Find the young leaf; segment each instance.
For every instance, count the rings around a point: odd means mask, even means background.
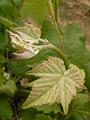
[[[46,47],[44,46],[49,44],[50,43],[46,40],[40,39],[41,32],[40,29],[35,27],[31,24],[24,24],[26,25],[22,27],[18,27],[14,30],[15,32],[16,33],[11,33],[13,32],[9,31],[11,39],[12,44],[14,48],[15,48],[20,52],[18,53],[12,53],[19,59],[21,59],[30,58],[36,55],[40,50],[41,49],[44,47]]]
[[[59,103],[61,103],[65,114],[67,114],[69,106],[70,103],[73,98],[76,94],[77,92],[77,88],[81,89],[85,86],[83,86],[84,82],[84,72],[80,72],[82,71],[77,67],[74,65],[70,65],[68,70],[66,70],[63,61],[61,59],[53,57],[51,57],[47,60],[49,61],[44,61],[43,63],[36,67],[31,70],[28,74],[35,75],[41,78],[31,83],[33,87],[32,86],[32,90],[29,96],[23,105],[23,109],[24,109],[35,106],[40,106],[44,104],[52,104],[56,102]]]

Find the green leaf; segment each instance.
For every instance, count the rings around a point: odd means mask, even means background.
[[[69,25],[64,29],[64,32],[63,39],[65,51],[68,58],[70,62],[76,65],[81,68],[85,69],[86,77],[86,85],[90,91],[90,73],[89,75],[90,71],[90,51],[87,50],[86,46],[85,42],[86,43],[84,34],[82,33],[79,26],[75,25],[71,25],[73,24]]]
[[[16,92],[17,88],[14,81],[12,80],[7,80],[6,83],[1,85],[0,88],[0,93],[4,93],[10,95],[12,95]]]
[[[17,88],[14,81],[12,80],[7,79],[9,80],[7,80],[4,78],[3,73],[0,67],[0,93],[4,93],[10,95],[11,93],[11,95],[15,93],[17,89]]]
[[[73,103],[73,109],[81,110],[85,110],[86,106],[86,105],[89,101],[90,103],[89,96],[88,94],[77,94],[77,95],[74,100]]]
[[[32,108],[31,108],[29,109],[28,109],[24,111],[23,110],[22,120],[31,120],[29,119],[33,120],[36,120],[36,110]]]
[[[1,29],[0,30],[0,44],[1,42],[0,46],[0,50],[5,50],[6,46],[7,48],[8,42],[7,34],[4,28],[3,28]]]
[[[36,120],[52,120],[52,118],[50,116],[42,114],[38,114],[37,116],[36,114]]]
[[[77,25],[72,24],[67,26],[66,26],[64,30],[63,40],[64,44],[65,51],[67,56],[70,61],[71,62],[79,66],[79,67],[83,67],[85,63],[89,61],[90,57],[88,57],[89,53],[90,52],[86,49],[85,38],[84,34],[82,33],[79,26]]]
[[[58,42],[56,41],[58,41],[58,37],[56,32],[55,29],[54,25],[49,21],[47,20],[46,19],[43,23],[41,31],[41,37],[44,39],[48,39],[50,43],[52,43],[54,45],[58,46]]]
[[[87,61],[84,65],[84,67],[86,75],[86,83],[85,83],[89,91],[90,91],[90,63],[88,59],[88,63]],[[89,56],[88,54],[86,57],[87,60],[90,56],[89,57],[90,53],[89,52]]]
[[[25,0],[23,4],[23,6],[21,10],[21,14],[25,17],[32,17],[33,20],[40,25],[41,25],[47,14],[47,12],[46,1],[44,0]]]
[[[6,99],[1,96],[0,99],[0,118],[3,120],[11,119],[11,118],[13,114],[12,110],[7,99]]]
[[[0,86],[6,82],[6,81],[3,75],[2,69],[0,67]]]
[[[31,108],[23,111],[22,120],[43,120],[41,119],[46,120],[52,120],[50,116],[42,114],[37,114],[37,111],[35,109]]]
[[[8,67],[11,72],[16,75],[23,75],[28,69],[27,65],[28,65],[25,61],[25,60],[20,61],[22,60],[16,61],[17,60],[13,60],[8,62]]]
[[[32,69],[33,70],[27,73],[31,75],[37,75],[35,76],[42,77],[37,80],[31,83],[33,87],[32,86],[32,90],[29,96],[23,105],[23,107],[24,109],[35,106],[40,106],[44,104],[52,104],[56,102],[57,103],[61,103],[65,114],[67,114],[69,106],[70,103],[73,98],[76,94],[77,92],[77,88],[83,89],[84,79],[84,72],[81,72],[78,67],[77,67],[74,65],[70,65],[68,70],[66,71],[63,61],[61,59],[53,57],[51,57],[47,60],[49,61],[44,61],[43,63]]]
[[[54,112],[55,114],[61,112],[61,108],[60,105],[55,103],[56,104],[48,105],[43,105],[39,107],[39,106],[34,108],[38,109],[36,110],[39,111],[43,111],[45,113],[49,113]]]
[[[13,18],[18,17],[19,17],[19,13],[18,10],[11,1],[12,0],[0,0],[0,15],[5,16],[9,18],[15,17]],[[13,9],[13,13],[12,11]]]
[[[73,101],[72,103],[72,107],[71,111],[72,109],[71,113],[72,112],[71,116],[69,120],[89,120],[90,116],[90,102],[89,95],[87,94],[77,94],[77,95]]]
[[[17,25],[15,23],[8,19],[4,17],[0,16],[0,22],[5,26],[9,28],[12,27],[16,27]]]
[[[59,46],[58,41],[58,37],[56,32],[55,29],[54,25],[48,20],[45,20],[43,23],[41,31],[41,38],[46,39],[55,46]],[[60,34],[62,35],[63,34],[60,26],[59,31],[60,29]]]
[[[73,102],[72,108],[73,106],[73,111],[81,115],[81,116],[85,116],[86,118],[90,117],[90,102],[89,95],[87,94],[78,94],[75,98]]]
[[[77,113],[73,113],[70,118],[69,120],[87,120],[83,114],[81,117],[81,115]]]
[[[2,55],[0,55],[0,64],[5,63],[9,60]]]
[[[19,10],[22,4],[23,0],[13,0],[15,5],[17,6],[18,9],[19,7]]]

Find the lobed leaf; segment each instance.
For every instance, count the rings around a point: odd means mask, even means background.
[[[65,114],[67,114],[69,107],[69,105],[74,96],[76,95],[78,87],[80,89],[84,88],[84,76],[85,78],[84,72],[80,72],[82,71],[77,67],[74,65],[70,65],[68,70],[66,70],[63,61],[61,59],[53,57],[51,57],[47,60],[49,61],[44,61],[43,63],[36,67],[31,70],[31,71],[27,73],[31,75],[35,75],[41,78],[31,83],[32,85],[32,90],[29,96],[23,105],[23,109],[30,108],[28,107],[40,106],[44,104],[50,104],[57,103],[61,103],[62,106]]]

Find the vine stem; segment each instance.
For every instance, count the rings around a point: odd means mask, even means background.
[[[59,27],[58,29],[58,24],[55,18],[55,13],[53,7],[52,1],[50,0],[46,0],[47,6],[53,21],[55,28],[58,38],[59,48],[55,47],[50,46],[52,47],[48,48],[51,49],[59,53],[59,54],[63,60],[65,64],[66,70],[68,68],[69,64],[67,58],[64,53],[64,48],[62,38],[60,34]],[[58,3],[58,0],[57,1],[56,3]],[[57,4],[55,5],[57,6]],[[57,7],[55,8],[57,9]],[[57,12],[57,10],[55,11]]]
[[[55,19],[57,23],[58,20],[58,0],[55,0],[55,4],[54,2],[55,6]]]
[[[58,11],[56,9],[56,11],[55,13],[53,7],[52,2],[51,0],[46,0],[48,9],[52,18],[55,28],[58,38],[58,42],[61,50],[64,52],[64,49],[62,40],[59,30],[57,22],[55,18],[55,14],[56,13],[56,16],[57,14],[56,12]],[[58,5],[54,5],[56,6]],[[58,7],[56,7],[56,8],[57,8]]]

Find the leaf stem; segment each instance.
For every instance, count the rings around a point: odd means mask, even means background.
[[[46,0],[48,9],[49,9],[50,14],[52,18],[55,28],[58,38],[58,42],[61,50],[64,51],[64,49],[62,39],[59,31],[58,24],[55,18],[55,13],[53,8],[52,1],[50,0]],[[57,12],[57,10],[55,11]],[[57,6],[57,5],[56,4],[56,6]],[[57,14],[58,13],[56,13],[56,14]]]
[[[68,69],[69,64],[67,58],[66,57],[60,49],[56,47],[51,44],[52,45],[48,45],[42,48],[42,50],[51,49],[53,51],[57,52],[60,56],[64,62],[66,69]]]
[[[58,38],[59,48],[55,47],[52,47],[51,49],[59,53],[59,54],[62,58],[65,64],[66,68],[67,69],[69,65],[67,58],[64,53],[64,48],[62,38],[60,34],[59,27],[58,29],[58,24],[55,18],[55,13],[53,8],[52,1],[50,0],[46,0],[48,9],[49,9],[50,14],[52,18],[55,28]],[[58,3],[58,0],[56,0],[57,2],[55,3]],[[57,6],[57,5],[56,4],[56,6]],[[57,13],[57,10],[56,11]]]

